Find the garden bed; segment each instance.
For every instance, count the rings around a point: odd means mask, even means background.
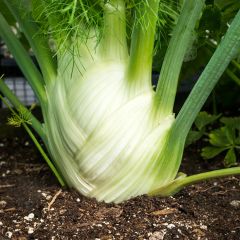
[[[46,239],[59,240],[57,239],[70,240],[75,239],[86,240],[99,239],[103,240],[118,239],[134,240],[139,239],[159,240],[188,239],[231,240],[240,238],[240,177],[231,177],[205,182],[189,187],[172,197],[162,198],[144,196],[133,199],[120,204],[112,204],[98,203],[94,200],[86,198],[71,190],[61,188],[29,139],[23,138],[0,139],[0,240],[15,239],[19,240],[34,239],[42,240]],[[193,146],[191,150],[187,150],[184,157],[183,170],[188,173],[205,171],[218,165],[214,163],[210,166],[201,160],[198,154],[197,147]],[[188,167],[191,160],[191,169]]]

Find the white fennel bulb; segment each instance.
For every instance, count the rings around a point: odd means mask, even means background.
[[[126,61],[118,62],[96,58],[83,66],[83,61],[76,60],[69,63],[65,60],[68,64],[57,76],[58,80],[47,88],[48,101],[47,128],[49,147],[54,159],[62,159],[57,162],[59,168],[66,173],[68,184],[76,188],[85,195],[109,202],[113,201],[119,202],[141,194],[145,194],[152,190],[153,185],[161,186],[162,180],[156,183],[155,178],[160,173],[155,171],[161,163],[159,155],[164,144],[174,119],[173,115],[158,118],[154,117],[153,108],[154,91],[151,86],[144,86],[140,88],[131,88],[126,80]],[[68,78],[72,70],[72,79]]]

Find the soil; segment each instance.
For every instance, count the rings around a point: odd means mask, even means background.
[[[61,188],[29,139],[25,138],[17,138],[7,139],[0,139],[0,240],[10,239],[23,240],[33,239],[38,240],[70,240],[74,239],[85,240],[108,240],[112,239],[137,240],[172,240],[176,239],[211,240],[240,240],[240,177],[235,176],[204,182],[188,187],[172,197],[163,198],[143,196],[132,199],[121,204],[108,204],[84,197],[72,190]],[[210,164],[205,162],[200,158],[197,146],[192,146],[185,152],[182,170],[187,173],[201,172],[220,166],[222,161],[215,161]]]

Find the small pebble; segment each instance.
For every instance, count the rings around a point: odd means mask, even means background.
[[[0,202],[0,208],[5,208],[5,207],[7,204],[7,202],[3,200],[1,201]]]
[[[78,198],[75,200],[78,202],[80,202],[80,199]]]
[[[46,200],[49,200],[53,197],[51,195],[47,195],[46,198]]]
[[[29,227],[28,230],[28,234],[30,234],[34,233],[34,229],[31,227]]]
[[[47,194],[43,192],[42,193],[41,192],[42,196],[46,198],[47,196]]]
[[[182,233],[181,229],[177,229],[177,230],[181,235]]]
[[[236,208],[240,208],[240,200],[234,200],[230,202],[230,206],[231,205]]]
[[[207,230],[207,226],[206,225],[202,225],[201,223],[200,227],[201,229],[206,230]]]
[[[0,166],[6,165],[6,162],[5,161],[1,161],[0,164]]]
[[[169,229],[172,229],[176,227],[174,224],[171,224],[167,225],[168,230]]]
[[[61,215],[65,213],[67,210],[65,209],[61,209],[59,212]]]
[[[34,213],[30,213],[29,215],[24,217],[25,220],[30,221],[34,218]]]
[[[154,232],[150,237],[149,240],[163,240],[166,233],[165,231],[158,231]]]
[[[7,232],[6,232],[5,236],[9,238],[11,238],[13,234],[13,233],[9,231]]]
[[[0,226],[4,225],[2,224],[4,223],[0,221]]]

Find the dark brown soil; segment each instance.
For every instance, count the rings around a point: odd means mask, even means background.
[[[104,240],[117,239],[135,240],[139,239],[154,240],[194,239],[223,240],[240,240],[240,177],[231,177],[205,182],[187,188],[173,197],[165,198],[153,198],[146,196],[136,198],[117,205],[113,204],[98,203],[94,200],[84,197],[73,191],[61,188],[29,140],[15,138],[10,140],[4,139],[0,141],[0,240],[11,239],[24,240],[28,239],[43,240],[56,240],[60,239],[67,240],[77,239],[84,240]],[[188,172],[193,172],[205,171],[209,166],[201,160],[193,146],[185,155],[184,170]],[[190,160],[192,168],[187,167]]]

